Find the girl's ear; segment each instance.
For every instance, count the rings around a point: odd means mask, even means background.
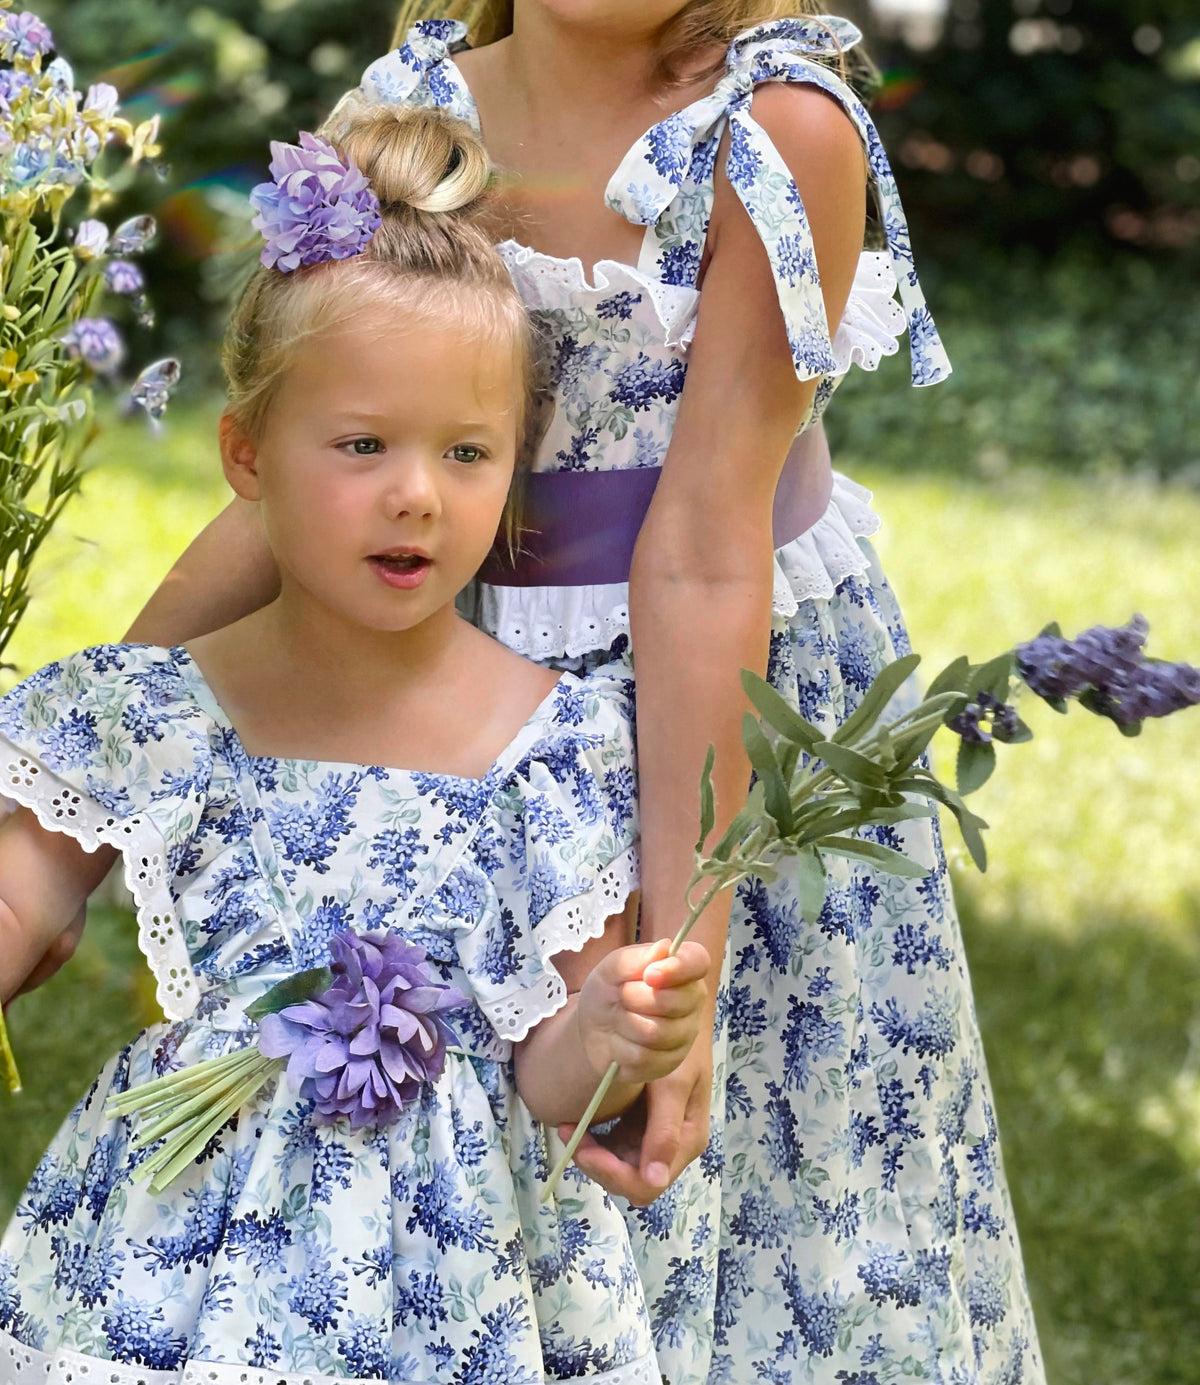
[[[246,500],[258,501],[261,497],[257,467],[257,448],[254,442],[244,431],[230,412],[222,413],[219,424],[219,440],[224,473],[231,487],[238,496]]]

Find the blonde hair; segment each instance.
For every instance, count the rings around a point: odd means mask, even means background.
[[[477,327],[482,336],[510,339],[526,390],[518,402],[518,437],[522,435],[534,386],[533,339],[529,315],[482,222],[492,172],[485,150],[469,126],[439,110],[372,104],[353,91],[341,100],[319,132],[365,174],[380,202],[381,224],[361,255],[302,267],[289,274],[259,266],[244,290],[229,323],[222,352],[231,415],[252,439],[258,436],[281,381],[302,342],[356,316],[364,307],[382,304],[402,322],[452,321]]]
[[[746,29],[781,18],[820,15],[824,10],[815,0],[692,0],[666,24],[659,38],[658,76],[669,85],[717,71],[729,42]],[[468,24],[468,42],[474,47],[485,46],[512,33],[514,0],[402,0],[391,42],[397,47],[413,24],[423,19],[438,18],[456,19]],[[696,62],[715,47],[719,49],[709,62],[698,67]]]

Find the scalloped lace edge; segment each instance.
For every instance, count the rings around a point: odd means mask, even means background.
[[[633,265],[609,259],[598,261],[593,268],[594,282],[589,282],[581,258],[550,255],[509,239],[497,246],[515,280],[518,275],[529,291],[521,295],[536,309],[552,309],[563,305],[542,291],[544,284],[567,294],[611,294],[622,279],[632,282],[648,296],[665,337],[664,345],[687,350],[694,336],[700,291],[692,286],[666,284]],[[863,250],[860,255],[845,308],[831,343],[835,366],[832,377],[843,377],[854,365],[871,372],[877,370],[883,356],[895,355],[907,326],[904,310],[896,298],[898,284],[887,252]]]
[[[481,627],[513,651],[534,660],[573,658],[610,647],[616,638],[630,634],[627,583],[566,587],[511,588],[479,583],[479,611]],[[776,552],[772,609],[776,617],[791,619],[804,599],[831,599],[838,585],[851,576],[862,576],[870,569],[870,559],[857,541],[877,533],[882,520],[870,507],[872,492],[836,472],[829,509],[811,528]]]
[[[0,1377],[6,1385],[118,1385],[381,1385],[377,1378],[351,1378],[308,1372],[284,1372],[238,1364],[195,1360],[187,1362],[178,1370],[158,1370],[115,1362],[65,1349],[46,1352],[25,1346],[0,1329]],[[603,1373],[561,1380],[557,1385],[659,1385],[660,1377],[656,1359],[651,1355]],[[425,1381],[408,1381],[389,1376],[393,1385],[425,1385]]]
[[[665,335],[667,347],[686,346],[692,334],[701,291],[691,286],[668,284],[645,273],[636,266],[610,259],[598,260],[593,267],[594,282],[589,282],[581,258],[549,255],[510,239],[499,243],[497,248],[515,280],[518,276],[530,291],[522,296],[534,309],[552,309],[563,305],[540,291],[544,284],[571,295],[578,293],[610,295],[624,279],[634,284],[647,295]]]
[[[535,1025],[560,1010],[569,1000],[565,983],[550,959],[562,951],[577,952],[590,940],[602,934],[608,917],[620,912],[640,882],[638,849],[635,843],[605,866],[588,892],[559,902],[534,929],[534,938],[545,970],[538,983],[481,1005],[499,1037],[514,1044],[524,1039]]]
[[[166,846],[160,831],[142,815],[119,818],[68,784],[47,767],[5,737],[0,737],[5,753],[0,792],[31,810],[45,829],[69,836],[91,853],[103,846],[114,846],[121,854],[126,885],[134,900],[138,925],[138,944],[156,981],[156,999],[169,1020],[184,1020],[192,1014],[199,999],[199,990],[167,883]]]

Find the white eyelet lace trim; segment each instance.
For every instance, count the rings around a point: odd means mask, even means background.
[[[547,969],[535,985],[481,1005],[497,1033],[504,1040],[515,1043],[521,1041],[537,1023],[560,1010],[568,999],[566,985],[550,959],[564,951],[578,952],[589,940],[603,933],[607,919],[623,909],[630,895],[639,885],[638,849],[632,845],[597,876],[594,888],[588,893],[561,902],[546,915],[534,931],[538,952]]]
[[[889,253],[881,251],[863,251],[860,257],[844,313],[832,341],[832,352],[836,366],[834,376],[845,375],[854,364],[869,371],[876,371],[882,357],[896,354],[899,348],[898,337],[906,331],[905,311],[895,297],[898,286]]]
[[[195,1361],[186,1362],[179,1370],[159,1370],[109,1361],[68,1350],[44,1352],[23,1346],[8,1334],[0,1330],[0,1385],[381,1385],[377,1379],[352,1378],[307,1372],[295,1373],[236,1364]],[[557,1385],[661,1385],[657,1363],[651,1355],[606,1372],[560,1381]],[[390,1377],[391,1385],[426,1385],[426,1381],[408,1381]]]
[[[572,659],[594,651],[607,649],[618,636],[630,634],[629,596],[627,583],[565,587],[504,587],[481,583],[478,590],[478,616],[481,627],[515,652],[535,660]],[[807,532],[775,553],[773,609],[776,618],[792,619],[802,601],[831,598],[840,582],[867,572],[871,561],[857,540],[876,534],[881,521],[870,505],[871,492],[835,472],[833,493],[825,514]]]
[[[13,743],[0,737],[4,757],[0,792],[32,810],[44,828],[70,836],[90,853],[107,844],[121,851],[126,885],[135,901],[138,923],[138,942],[157,984],[157,1001],[169,1019],[180,1020],[192,1015],[200,995],[168,886],[165,844],[158,830],[141,815],[119,818],[79,792]]]
[[[663,330],[667,347],[684,345],[692,336],[700,295],[699,291],[691,286],[666,284],[625,263],[607,259],[597,262],[593,268],[594,283],[588,282],[582,261],[578,257],[562,258],[545,254],[512,240],[505,240],[497,246],[526,305],[533,309],[558,309],[568,305],[576,294],[607,297],[624,288],[630,288],[648,298]]]

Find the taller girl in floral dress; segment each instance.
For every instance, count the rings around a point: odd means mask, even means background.
[[[662,938],[676,929],[695,833],[697,779],[708,743],[716,744],[719,803],[731,815],[746,790],[738,668],[758,667],[803,714],[831,728],[853,710],[875,673],[908,647],[902,617],[867,540],[879,525],[866,492],[830,470],[819,418],[851,365],[873,369],[907,327],[915,384],[935,384],[950,369],[920,290],[894,180],[870,117],[838,72],[858,33],[837,17],[777,17],[788,7],[699,0],[600,0],[583,7],[522,0],[480,9],[467,52],[463,23],[419,22],[362,79],[369,100],[443,107],[479,126],[493,158],[512,175],[495,237],[552,350],[553,399],[530,487],[531,533],[515,569],[497,557],[477,591],[476,619],[512,649],[563,667],[636,662],[641,805],[645,848],[642,935]],[[805,919],[790,881],[746,884],[728,910],[727,974],[714,998],[715,1042],[650,1091],[647,1129],[612,1148],[585,1141],[579,1162],[637,1204],[629,1214],[664,1376],[671,1384],[876,1385],[911,1378],[970,1385],[1043,1379],[963,952],[936,827],[915,823],[880,836],[929,868],[921,883],[834,866],[821,917]],[[251,526],[232,510],[187,555],[141,627],[179,637],[229,604],[265,599],[272,581]],[[863,254],[866,189],[872,191],[886,248]],[[726,945],[726,916],[714,907],[697,933],[715,955]],[[652,1199],[698,1153],[667,1193]]]

